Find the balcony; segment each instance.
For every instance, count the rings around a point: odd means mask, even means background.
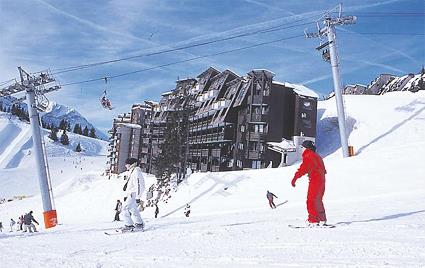
[[[266,115],[258,114],[251,114],[251,122],[267,122],[267,117]]]
[[[267,133],[261,132],[249,132],[249,137],[247,134],[246,138],[252,140],[262,140],[266,139],[267,135]]]
[[[201,164],[201,172],[207,172],[208,170],[208,164]]]
[[[211,156],[214,157],[220,157],[221,153],[221,149],[212,149],[211,152]]]
[[[214,172],[219,172],[220,170],[220,166],[212,165],[211,167],[211,171]]]
[[[208,157],[209,155],[209,149],[202,149],[201,152],[201,156],[204,157]]]
[[[246,158],[251,159],[259,159],[263,158],[263,153],[259,151],[248,151],[248,157]]]

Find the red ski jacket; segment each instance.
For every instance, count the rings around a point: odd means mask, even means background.
[[[294,184],[296,180],[306,174],[308,174],[309,178],[310,178],[310,182],[314,183],[315,182],[323,181],[325,177],[326,171],[322,158],[316,153],[313,151],[309,149],[305,149],[305,150],[302,155],[302,163],[301,165],[295,174],[292,182]]]

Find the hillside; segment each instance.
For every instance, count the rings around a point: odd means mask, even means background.
[[[343,159],[340,147],[334,98],[319,103],[318,131],[318,152],[323,155],[327,170],[327,187],[324,200],[329,222],[337,224],[335,229],[289,229],[287,224],[302,224],[306,218],[305,199],[307,188],[307,178],[301,178],[294,189],[289,184],[298,165],[283,168],[215,173],[195,173],[182,183],[167,202],[160,202],[160,219],[153,219],[153,208],[144,209],[142,215],[147,222],[147,232],[127,234],[110,237],[103,234],[104,230],[110,230],[123,224],[112,222],[116,199],[121,198],[122,180],[108,180],[101,176],[100,156],[95,156],[91,169],[83,172],[70,169],[72,175],[54,188],[60,226],[28,236],[17,233],[0,234],[1,258],[5,266],[44,266],[48,262],[50,266],[85,267],[241,267],[289,266],[306,267],[381,267],[421,267],[425,261],[425,255],[422,248],[425,235],[425,192],[423,176],[425,170],[421,158],[425,152],[425,92],[392,92],[379,96],[345,96],[349,138],[357,153],[355,157]],[[5,221],[33,208],[36,219],[41,219],[41,204],[39,196],[0,205],[0,218]],[[278,195],[276,211],[269,209],[265,195],[267,189]],[[73,156],[64,156],[51,164],[52,171],[57,172],[64,167],[59,160],[70,161]],[[20,251],[19,258],[15,254],[23,239],[31,245],[31,251]],[[0,189],[18,190],[16,184],[6,184],[1,179]],[[191,218],[183,217],[183,210],[187,203],[191,204]],[[2,169],[0,174],[3,179],[7,169]]]
[[[104,133],[98,129],[92,124],[82,115],[76,110],[65,105],[59,104],[55,102],[51,102],[46,112],[41,113],[41,118],[44,124],[52,124],[58,127],[61,121],[64,120],[70,124],[72,130],[76,124],[79,124],[82,128],[86,127],[90,130],[93,127],[96,131],[96,136],[100,139],[104,140],[108,140],[108,136]],[[0,97],[0,107],[2,107],[4,111],[11,108],[13,104],[19,104],[25,112],[27,109],[27,104],[24,102],[17,102],[17,98],[10,96]]]
[[[32,149],[31,129],[29,124],[20,121],[15,117],[0,111],[0,198],[11,198],[15,196],[32,195],[38,192],[38,180],[32,171],[35,170],[35,161]],[[43,133],[52,174],[52,181],[54,186],[73,178],[76,174],[76,170],[83,171],[89,170],[94,163],[101,168],[105,163],[105,159],[107,142],[71,133],[67,133],[70,139],[70,145],[64,146],[58,142],[54,142],[47,137],[48,131],[42,130]],[[81,153],[76,153],[74,150],[79,142],[83,150]]]

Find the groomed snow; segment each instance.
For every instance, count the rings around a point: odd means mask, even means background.
[[[159,203],[160,218],[153,219],[153,209],[148,208],[142,214],[147,224],[147,232],[106,237],[103,232],[123,225],[112,221],[116,199],[121,198],[122,180],[101,177],[106,157],[92,152],[93,162],[87,164],[88,170],[67,169],[65,178],[53,187],[60,226],[29,235],[18,232],[0,233],[1,267],[271,267],[423,267],[425,256],[423,248],[425,237],[425,169],[422,159],[425,152],[425,92],[394,92],[379,96],[344,96],[347,110],[347,126],[351,144],[358,154],[351,158],[341,158],[334,99],[319,103],[318,131],[317,142],[319,153],[323,155],[327,170],[327,187],[324,200],[329,222],[338,225],[333,229],[290,229],[287,224],[303,224],[306,217],[305,202],[307,178],[300,178],[295,189],[289,185],[298,164],[284,168],[215,173],[195,173],[182,183],[167,203]],[[40,196],[36,196],[0,205],[0,219],[6,227],[10,218],[33,209],[37,220],[42,221]],[[0,189],[20,194],[20,183],[34,166],[29,158],[16,167],[15,180],[5,179],[7,169],[0,170]],[[55,180],[64,166],[59,160],[69,163],[76,155],[64,155],[50,164]],[[267,189],[278,195],[276,211],[269,209],[265,195]],[[187,219],[182,213],[187,202],[191,204],[191,216]],[[0,122],[0,131],[6,127]]]

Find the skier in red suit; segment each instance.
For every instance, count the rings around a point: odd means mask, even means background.
[[[302,143],[303,150],[302,157],[302,163],[297,171],[294,176],[291,183],[294,188],[295,186],[296,180],[306,174],[308,174],[309,178],[309,184],[307,198],[307,202],[308,220],[309,224],[316,225],[326,225],[326,215],[324,206],[322,200],[325,190],[325,178],[326,170],[322,158],[315,152],[316,148],[312,141],[307,140]]]

